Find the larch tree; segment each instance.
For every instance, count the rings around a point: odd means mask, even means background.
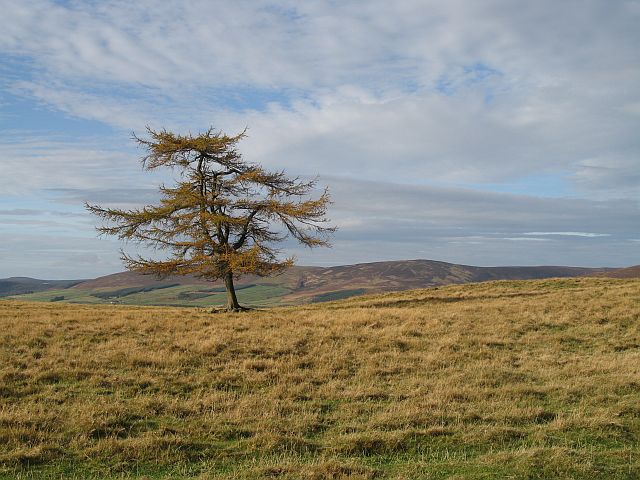
[[[147,151],[141,162],[145,171],[167,166],[179,174],[173,187],[160,186],[160,199],[158,204],[136,209],[118,209],[86,204],[86,208],[105,222],[96,229],[101,233],[168,251],[162,260],[129,255],[122,251],[122,259],[129,270],[144,274],[154,274],[161,278],[171,275],[191,275],[213,281],[223,278],[227,294],[227,309],[231,311],[244,310],[238,303],[233,280],[243,274],[269,275],[279,273],[294,264],[294,257],[280,259],[280,251],[273,245],[290,237],[309,247],[329,246],[329,236],[336,229],[328,225],[326,214],[330,199],[327,189],[315,198],[311,197],[316,185],[316,180],[306,182],[296,178],[289,178],[283,171],[267,172],[257,164],[245,162],[236,147],[246,132],[231,137],[211,129],[199,135],[179,135],[165,130],[155,131],[148,128],[148,139],[133,137]]]

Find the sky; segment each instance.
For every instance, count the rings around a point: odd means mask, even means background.
[[[113,206],[138,206],[153,203],[159,183],[171,181],[171,173],[144,173],[139,161],[143,153],[132,141],[132,132],[143,135],[146,127],[196,133],[212,127],[232,135],[247,127],[248,137],[238,146],[245,160],[305,178],[318,177],[333,195],[329,215],[337,229],[332,248],[308,250],[288,241],[283,248],[303,265],[335,265],[374,261],[422,258],[474,265],[535,265],[626,266],[640,263],[640,0],[485,0],[253,1],[0,0],[0,277],[90,278],[123,270],[117,239],[96,236],[97,220],[83,209],[84,201]]]

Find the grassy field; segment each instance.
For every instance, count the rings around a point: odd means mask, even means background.
[[[267,309],[244,314],[209,314],[201,309],[43,303],[0,302],[0,478],[210,478],[233,479],[251,478],[550,479],[640,479],[640,280],[575,279],[485,283],[397,293],[302,307]]]
[[[10,299],[25,301],[71,303],[94,304],[112,304],[131,305],[186,306],[202,307],[216,305],[224,306],[227,300],[224,288],[212,289],[217,291],[210,292],[211,289],[204,286],[184,285],[175,285],[167,288],[161,287],[135,293],[124,292],[135,288],[98,289],[90,290],[73,288],[50,290],[10,297]],[[254,307],[275,306],[279,305],[283,296],[289,293],[291,289],[278,285],[259,284],[239,287],[236,292],[240,302],[246,305]]]

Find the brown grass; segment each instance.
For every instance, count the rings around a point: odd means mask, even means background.
[[[389,294],[315,306],[212,315],[198,309],[69,305],[0,301],[0,478],[589,478],[640,478],[640,280],[578,279],[487,283]]]

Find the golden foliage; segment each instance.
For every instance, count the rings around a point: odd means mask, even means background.
[[[159,205],[149,205],[139,209],[125,210],[86,204],[87,209],[106,223],[97,229],[101,234],[113,235],[124,240],[131,240],[169,251],[168,259],[132,258],[123,252],[123,259],[128,269],[160,276],[193,274],[208,279],[226,278],[227,288],[233,291],[233,277],[245,273],[267,275],[279,272],[293,263],[293,258],[279,260],[273,244],[291,236],[308,247],[329,246],[328,238],[335,229],[327,226],[326,212],[330,199],[327,189],[317,198],[308,198],[316,186],[316,181],[304,182],[297,178],[289,178],[282,172],[267,172],[258,165],[245,162],[235,148],[244,135],[228,136],[210,129],[199,135],[178,135],[165,130],[155,131],[148,129],[149,139],[134,138],[148,151],[142,162],[147,170],[163,167],[176,168],[183,179],[174,187],[160,186],[161,199]],[[230,296],[230,307],[238,308],[235,296]]]

